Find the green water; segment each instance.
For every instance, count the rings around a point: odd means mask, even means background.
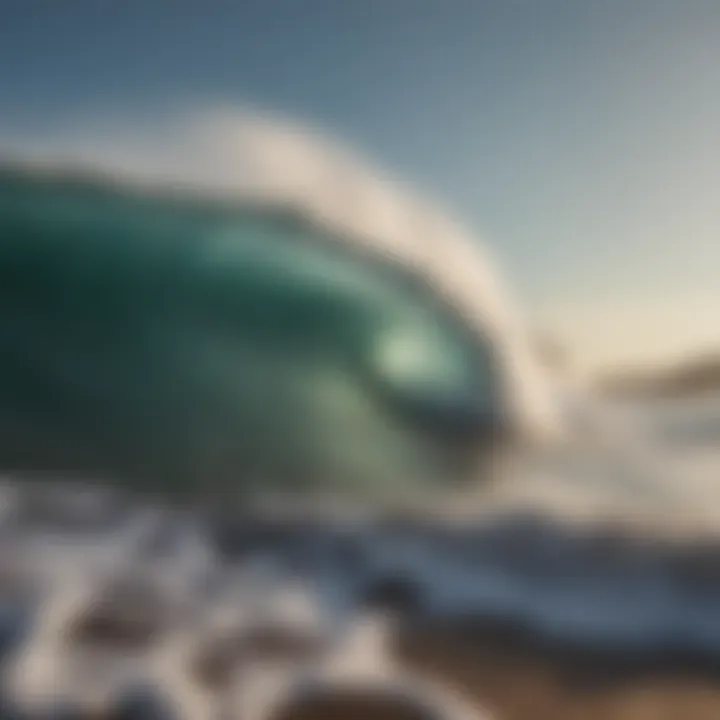
[[[135,195],[98,184],[34,178],[5,168],[0,173],[0,465],[3,469],[68,471],[158,487],[206,491],[257,486],[384,488],[446,478],[468,470],[479,440],[499,415],[493,360],[487,348],[401,268],[356,253],[289,215],[216,203]]]

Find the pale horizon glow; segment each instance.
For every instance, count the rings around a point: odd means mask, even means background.
[[[680,302],[671,295],[648,296],[633,299],[591,298],[573,302],[556,301],[534,314],[547,318],[542,327],[550,326],[569,357],[570,363],[586,374],[603,374],[626,370],[660,369],[707,355],[720,356],[720,346],[715,316],[718,300],[708,293],[689,294]]]

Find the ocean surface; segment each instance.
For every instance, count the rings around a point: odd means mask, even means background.
[[[165,632],[171,637],[187,626],[188,611],[203,628],[213,618],[254,627],[277,602],[304,631],[324,638],[334,648],[344,645],[378,602],[408,623],[463,623],[476,630],[512,629],[551,657],[563,651],[623,667],[668,666],[716,676],[720,668],[720,526],[717,521],[718,398],[606,407],[604,417],[645,430],[646,451],[610,458],[610,440],[601,449],[567,452],[516,464],[491,487],[435,507],[391,508],[381,503],[358,505],[274,500],[219,513],[176,507],[115,490],[56,479],[44,487],[7,478],[3,486],[3,590],[8,618],[22,607],[26,623],[31,608],[63,627],[79,609],[95,607],[100,591],[123,579],[131,588],[150,581],[154,594],[140,603],[150,615],[156,604],[170,603]],[[47,630],[34,629],[26,624],[27,646],[63,662],[67,670],[51,681],[77,692],[87,646],[53,645]],[[144,647],[112,650],[118,658],[97,676],[125,679],[141,654],[154,669],[157,658]],[[29,702],[41,695],[42,675],[25,672],[17,666],[15,694]],[[374,655],[346,662],[353,672],[366,672],[381,661]],[[189,605],[183,610],[173,605],[181,596]]]
[[[178,689],[188,718],[212,717],[208,698],[193,691],[178,647],[198,649],[219,626],[257,627],[277,603],[280,622],[303,628],[313,662],[335,657],[378,605],[404,623],[464,622],[485,628],[514,628],[547,652],[570,651],[639,664],[663,660],[716,673],[720,668],[720,397],[654,401],[607,401],[588,393],[572,405],[572,436],[544,450],[494,444],[504,422],[491,345],[474,342],[446,305],[431,299],[401,268],[323,249],[321,233],[288,216],[218,206],[175,204],[146,195],[130,197],[100,186],[29,180],[7,173],[0,177],[0,456],[6,474],[0,488],[0,658],[5,662],[7,694],[23,705],[46,704],[49,691],[70,697],[92,690],[111,694],[147,675]],[[478,446],[498,449],[478,473],[471,454]],[[363,667],[380,666],[387,659],[379,639]],[[99,606],[108,615],[91,622]]]

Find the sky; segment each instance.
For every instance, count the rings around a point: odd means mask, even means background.
[[[602,369],[625,363],[658,365],[697,351],[720,349],[720,203],[720,2],[713,0],[125,0],[0,0],[0,140],[17,135],[48,137],[96,117],[112,115],[142,119],[162,111],[238,105],[263,108],[321,126],[444,205],[490,245],[534,324],[557,338],[581,367]]]

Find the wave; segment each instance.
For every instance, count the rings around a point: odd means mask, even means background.
[[[110,475],[176,489],[239,488],[250,485],[321,486],[399,487],[402,478],[442,477],[499,418],[489,348],[474,342],[465,326],[399,267],[334,247],[321,232],[295,216],[264,208],[128,192],[104,183],[63,176],[19,172],[7,167],[0,177],[0,323],[2,460],[6,469],[64,471]]]
[[[551,425],[552,408],[518,317],[479,248],[450,220],[323,137],[260,117],[219,114],[164,124],[143,135],[82,136],[48,145],[10,143],[0,173],[0,376],[0,458],[7,469],[69,471],[116,476],[180,488],[256,486],[398,488],[471,475],[490,440],[508,431],[537,434]]]

